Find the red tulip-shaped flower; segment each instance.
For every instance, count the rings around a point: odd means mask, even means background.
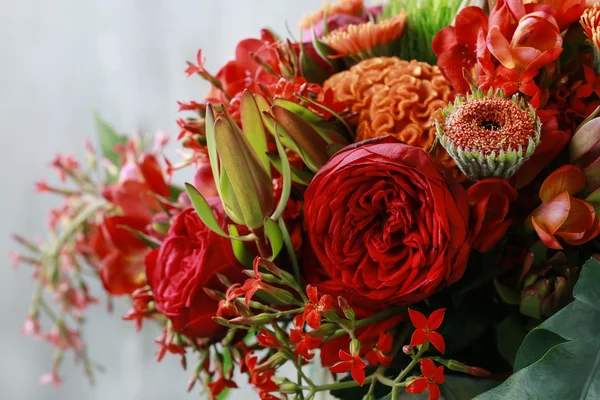
[[[596,237],[600,232],[599,218],[591,204],[573,196],[584,188],[586,183],[585,173],[573,165],[567,165],[558,169],[548,176],[542,185],[539,194],[543,204],[536,208],[531,215],[531,223],[542,241],[549,247],[553,249],[563,249],[559,239],[570,245],[580,245]]]

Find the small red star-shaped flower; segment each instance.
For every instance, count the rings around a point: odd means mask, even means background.
[[[583,65],[585,78],[586,83],[579,87],[576,93],[576,98],[586,98],[595,93],[600,97],[600,76],[596,75],[593,69],[586,65]]]
[[[353,379],[362,386],[363,386],[365,378],[365,373],[364,369],[367,365],[360,357],[356,355],[352,355],[342,350],[339,350],[339,357],[341,361],[335,364],[328,369],[334,373],[343,373],[350,372]]]
[[[227,379],[221,375],[217,380],[208,383],[208,387],[210,388],[211,392],[211,399],[215,399],[227,388],[238,388],[237,384],[233,380]]]
[[[416,329],[411,338],[410,346],[412,347],[420,345],[424,343],[428,340],[442,355],[445,351],[445,342],[442,336],[437,332],[434,331],[439,328],[443,320],[446,309],[443,309],[439,309],[431,313],[429,317],[427,318],[421,313],[417,311],[409,309],[409,316],[412,323]]]
[[[392,357],[386,353],[390,353],[392,351],[393,343],[393,335],[389,333],[385,333],[381,332],[377,344],[371,347],[371,349],[367,351],[364,357],[369,363],[371,365],[381,365],[387,368],[391,363]]]
[[[296,344],[295,347],[296,353],[302,356],[307,360],[311,360],[315,355],[308,352],[319,347],[323,339],[321,338],[313,338],[310,334],[302,332],[302,329],[292,328],[290,331],[290,341]]]
[[[282,345],[278,340],[272,333],[268,331],[263,328],[261,331],[261,333],[256,336],[259,343],[262,347],[266,347],[275,348],[282,347]]]
[[[322,316],[322,312],[332,310],[333,306],[333,301],[331,295],[323,295],[319,300],[317,288],[311,285],[307,285],[306,290],[307,295],[310,301],[305,308],[303,316],[307,324],[314,329],[319,329],[320,327]]]
[[[255,277],[247,279],[239,290],[235,292],[236,294],[241,293],[246,293],[245,298],[246,306],[249,307],[249,303],[254,295],[258,290],[262,290],[266,287],[262,280],[262,277],[258,269],[258,257],[253,264],[253,268]]]
[[[429,390],[429,400],[438,400],[441,396],[438,384],[444,384],[444,367],[442,366],[436,367],[433,361],[429,359],[420,359],[420,368],[423,376],[411,382],[406,388],[406,392],[415,394],[419,394]]]

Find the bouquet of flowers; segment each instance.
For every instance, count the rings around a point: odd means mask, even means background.
[[[49,372],[41,377],[42,383],[60,384],[59,368],[65,352],[73,352],[91,379],[94,369],[81,336],[86,308],[97,301],[87,288],[90,277],[98,277],[109,296],[129,298],[132,309],[122,318],[141,330],[143,322],[161,324],[164,333],[156,340],[158,362],[168,353],[192,371],[188,388],[220,400],[246,379],[262,399],[312,399],[325,393],[341,399],[413,398],[446,399],[597,399],[600,395],[600,222],[600,6],[581,0],[492,0],[479,2],[390,0],[385,4],[370,7],[361,0],[340,0],[302,18],[299,39],[285,39],[266,29],[236,45],[235,57],[214,74],[206,70],[201,50],[185,73],[208,80],[212,86],[203,101],[180,102],[180,160],[164,157],[165,136],[126,138],[99,119],[99,152],[88,143],[86,164],[61,155],[51,163],[66,185],[57,187],[39,181],[36,190],[63,196],[65,206],[51,211],[49,240],[42,244],[14,236],[25,251],[13,255],[16,262],[31,265],[37,286],[23,332],[46,340],[57,349]],[[183,168],[196,170],[192,181],[179,186],[171,176]]]

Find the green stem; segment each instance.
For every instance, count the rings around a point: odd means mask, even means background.
[[[399,307],[394,307],[371,316],[357,321],[354,327],[357,329],[368,325],[372,323],[381,321],[398,313],[406,310],[406,307],[403,306]],[[344,329],[339,329],[331,335],[327,337],[325,341],[331,340],[347,334],[347,331]]]

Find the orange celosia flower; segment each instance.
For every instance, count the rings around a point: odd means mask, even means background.
[[[350,15],[357,16],[362,14],[364,8],[363,4],[363,0],[340,0],[334,4],[329,4],[325,3],[319,10],[303,18],[298,25],[300,29],[307,29],[323,19],[326,13],[328,17],[339,15]]]
[[[406,14],[403,9],[401,13],[391,18],[383,20],[379,23],[371,22],[367,22],[360,24],[352,24],[344,28],[340,28],[323,37],[323,41],[336,52],[338,57],[351,56],[358,56],[362,58],[366,55],[370,57],[381,55],[385,55],[377,51],[377,47],[389,44],[400,37],[402,35],[406,22]]]
[[[408,144],[426,149],[430,148],[435,138],[435,125],[433,119],[437,110],[445,107],[454,95],[451,84],[443,77],[438,67],[421,62],[413,61],[408,62],[395,57],[381,57],[365,60],[355,65],[348,70],[334,75],[324,83],[324,88],[333,90],[335,100],[346,103],[352,112],[358,114],[357,141],[388,135],[392,136]],[[446,166],[452,169],[458,177],[459,173],[453,160],[443,149],[439,149],[437,157]]]
[[[600,5],[594,4],[593,8],[589,8],[581,15],[580,22],[585,32],[589,39],[593,42],[597,49],[600,49]]]

